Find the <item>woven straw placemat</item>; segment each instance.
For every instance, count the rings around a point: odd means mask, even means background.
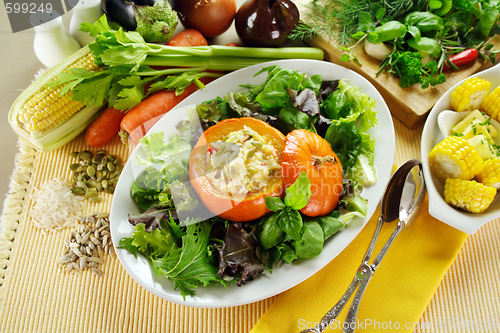
[[[274,301],[275,297],[243,306],[214,309],[204,309],[181,306],[161,299],[146,291],[131,279],[114,256],[106,255],[104,263],[100,267],[105,276],[99,277],[88,270],[77,273],[68,273],[57,263],[64,250],[64,241],[69,235],[71,228],[54,233],[44,233],[32,225],[30,218],[30,210],[33,206],[32,193],[44,183],[58,177],[69,179],[68,166],[71,162],[69,155],[72,151],[80,151],[87,148],[82,135],[54,153],[38,153],[21,143],[1,219],[2,231],[0,238],[0,332],[204,332],[248,332]],[[500,251],[498,247],[500,236],[500,219],[487,224],[476,234],[469,237],[457,259],[448,272],[414,332],[495,332],[500,330]],[[394,118],[396,133],[396,153],[395,164],[399,165],[408,159],[420,157],[420,139],[422,127],[411,131]],[[94,212],[109,212],[112,196],[105,194],[101,203],[89,203],[81,215],[88,215]],[[130,151],[116,137],[103,148],[126,161]]]

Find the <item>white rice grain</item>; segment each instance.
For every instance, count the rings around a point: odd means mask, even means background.
[[[84,207],[84,202],[85,198],[81,196],[77,196],[72,193],[70,187],[65,180],[57,178],[43,184],[39,189],[35,189],[32,196],[34,204],[31,214],[32,221],[34,226],[43,230],[57,231],[67,227],[73,227],[77,225],[79,221],[79,217]]]

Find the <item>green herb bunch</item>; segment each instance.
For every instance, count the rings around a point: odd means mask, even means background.
[[[467,49],[473,48],[479,51],[478,56],[483,60],[488,60],[494,63],[497,51],[492,49],[491,39],[500,33],[499,15],[500,11],[500,0],[317,0],[313,0],[307,7],[304,16],[308,23],[300,24],[290,38],[296,40],[305,40],[313,38],[317,34],[334,39],[345,53],[341,60],[346,61],[360,61],[354,54],[354,49],[366,41],[374,44],[385,43],[392,50],[381,63],[377,75],[385,70],[400,79],[400,87],[408,87],[418,83],[424,88],[445,82],[446,79],[442,71],[447,66],[455,70],[459,68],[449,58]]]

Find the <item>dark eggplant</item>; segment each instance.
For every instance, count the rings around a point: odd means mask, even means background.
[[[102,0],[101,5],[104,12],[109,20],[116,23],[128,31],[135,31],[137,25],[132,4],[140,6],[152,6],[159,0]]]
[[[287,42],[287,37],[299,20],[300,15],[297,7],[291,0],[251,0],[244,3],[238,10],[235,16],[235,26],[238,36],[245,45],[263,47],[277,47]]]

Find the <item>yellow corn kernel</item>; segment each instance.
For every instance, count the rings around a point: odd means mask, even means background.
[[[497,191],[495,188],[486,186],[485,185],[472,180],[465,180],[448,178],[445,182],[444,194],[445,200],[448,204],[471,213],[482,213],[489,207],[495,196]]]
[[[71,100],[72,95],[71,91],[60,97],[62,87],[53,88],[45,87],[35,93],[23,106],[17,116],[17,121],[23,125],[25,130],[31,133],[45,132],[63,122],[78,112],[85,108],[85,105],[77,101]],[[87,53],[87,54],[66,67],[64,72],[71,68],[84,68],[91,71],[96,71],[100,69],[94,64],[92,52]]]
[[[481,166],[483,161],[476,149],[466,140],[460,137],[453,136],[449,136],[436,145],[429,154],[429,161],[432,172],[443,182],[448,178],[456,178],[468,180],[473,179]]]
[[[485,96],[488,94],[491,84],[489,81],[475,77],[467,79],[451,93],[451,105],[454,110],[459,112],[464,111],[472,111],[479,108]]]
[[[481,110],[487,114],[492,118],[498,121],[500,121],[500,86],[497,86],[490,94],[485,97],[481,105]]]
[[[476,176],[478,181],[484,185],[496,188],[498,191],[500,188],[500,158],[495,158],[485,161],[479,170]]]

